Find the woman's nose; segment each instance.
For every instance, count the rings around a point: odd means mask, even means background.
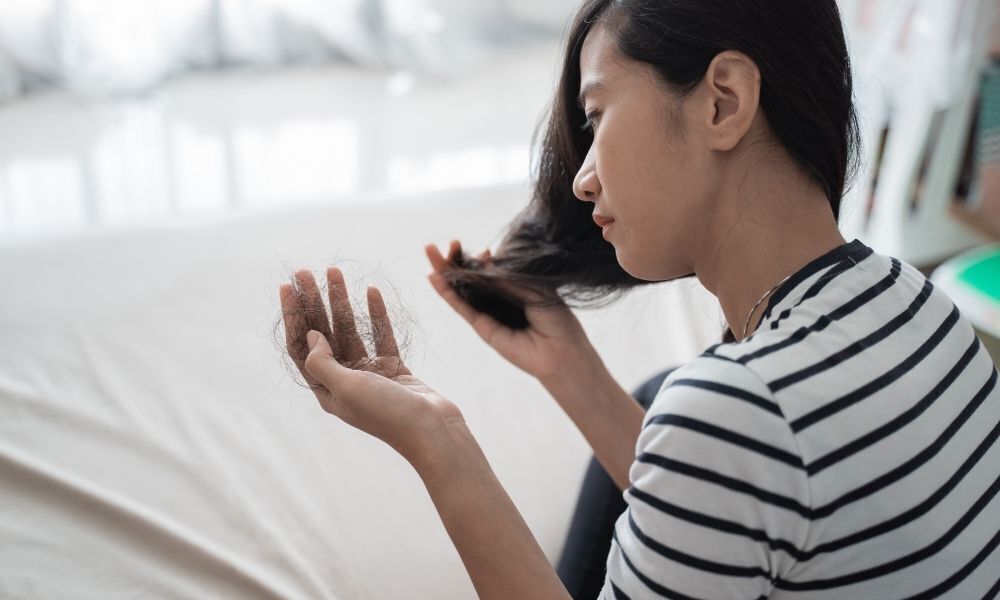
[[[573,191],[576,197],[582,201],[595,201],[601,190],[601,186],[597,175],[595,166],[590,153],[589,153],[573,181]]]

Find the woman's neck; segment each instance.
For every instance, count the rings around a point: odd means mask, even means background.
[[[702,284],[718,298],[726,320],[737,340],[742,339],[745,324],[747,335],[753,332],[764,314],[772,288],[816,258],[845,243],[839,231],[827,198],[821,188],[802,173],[790,178],[787,169],[776,169],[770,172],[765,168],[756,170],[753,176],[743,178],[740,186],[719,186],[732,191],[728,198],[725,194],[716,198],[712,230],[704,241],[705,245],[698,254],[703,259],[695,267],[695,272]]]

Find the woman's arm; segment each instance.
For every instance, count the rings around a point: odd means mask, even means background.
[[[570,597],[522,517],[497,479],[481,449],[464,422],[456,420],[448,425],[446,435],[436,437],[432,446],[410,460],[426,487],[443,523],[459,554],[481,600],[537,599],[546,600]]]
[[[295,274],[296,286],[282,284],[280,291],[289,354],[302,372],[324,410],[355,427],[386,442],[412,464],[424,482],[444,524],[463,561],[481,599],[570,599],[569,595],[504,489],[500,486],[486,458],[472,436],[458,407],[414,376],[402,361],[382,296],[378,289],[370,286],[367,297],[374,336],[375,356],[370,356],[358,333],[341,270],[332,267],[328,272],[330,303],[334,312],[332,329],[313,274],[302,269]]]
[[[568,364],[550,379],[538,379],[574,423],[590,445],[596,457],[620,490],[624,490],[629,484],[629,469],[635,458],[635,450],[645,411],[613,377],[595,351],[580,357],[567,358]]]

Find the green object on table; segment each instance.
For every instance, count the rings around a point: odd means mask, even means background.
[[[1000,250],[965,265],[959,272],[959,280],[987,296],[1000,302]]]
[[[954,302],[957,307],[974,328],[977,335],[996,364],[1000,367],[1000,244],[976,248],[946,261],[932,273],[931,278]]]

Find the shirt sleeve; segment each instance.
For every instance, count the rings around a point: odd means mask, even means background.
[[[630,474],[630,486],[623,494],[628,506],[615,525],[601,600],[672,598],[752,599],[767,598],[776,580],[791,570],[808,531],[809,499],[808,480],[791,429],[766,385],[745,365],[702,356],[668,376],[645,417]]]

